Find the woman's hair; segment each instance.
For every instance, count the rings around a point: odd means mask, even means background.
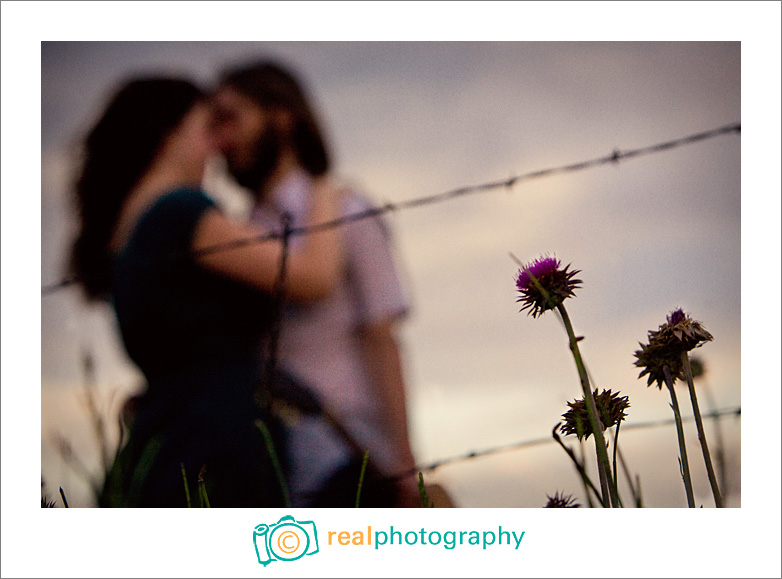
[[[81,170],[75,185],[75,194],[80,223],[80,229],[72,249],[70,264],[71,273],[82,285],[88,299],[107,299],[109,295],[111,258],[109,246],[121,208],[133,188],[150,167],[165,140],[179,124],[188,111],[202,98],[203,94],[199,88],[186,80],[161,78],[135,79],[125,84],[111,99],[101,118],[88,134],[84,142]]]
[[[313,176],[321,176],[329,170],[330,160],[323,136],[304,91],[293,75],[274,63],[262,61],[227,71],[221,79],[221,86],[230,87],[257,103],[263,109],[281,109],[291,112],[294,119],[293,146],[304,169]]]

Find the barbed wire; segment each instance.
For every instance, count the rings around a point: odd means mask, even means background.
[[[422,472],[432,473],[443,466],[466,462],[504,452],[511,452],[556,442],[552,435],[545,437],[510,443],[479,450],[475,450],[462,454],[419,465],[405,471],[383,476],[382,479],[387,482],[399,481]],[[675,423],[675,418],[621,425],[623,434],[628,430],[638,430],[671,425]],[[717,421],[724,416],[741,416],[741,407],[728,409],[714,410],[703,416],[704,419]],[[314,497],[318,493],[301,493],[299,497]],[[682,417],[682,422],[690,422],[694,420],[694,416]],[[353,484],[350,480],[340,483],[344,485],[349,486]],[[556,431],[560,424],[555,427]]]
[[[507,452],[550,443],[555,441],[551,435],[543,438],[533,439],[500,445],[443,459],[424,465],[416,467],[418,471],[424,471],[431,472],[445,465],[467,461],[503,452]],[[674,424],[676,419],[667,419],[622,425],[621,429],[623,433],[629,430],[659,427]],[[741,416],[741,407],[725,409],[704,414],[703,418],[715,420],[723,416]],[[682,417],[682,422],[690,422],[694,420],[693,416]]]
[[[525,173],[501,180],[470,186],[462,187],[431,195],[411,199],[395,203],[391,202],[315,225],[289,228],[282,232],[275,231],[224,243],[217,244],[186,253],[191,257],[202,256],[243,247],[248,245],[283,239],[283,235],[298,236],[331,229],[369,218],[380,216],[384,214],[443,202],[473,194],[499,189],[509,189],[522,182],[584,170],[607,164],[615,164],[622,160],[635,158],[673,149],[731,133],[741,133],[741,123],[734,123],[711,130],[643,147],[623,151],[616,149],[609,155],[575,163]],[[78,277],[66,277],[58,282],[42,287],[42,298],[79,282]]]

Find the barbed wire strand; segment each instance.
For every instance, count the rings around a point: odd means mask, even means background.
[[[424,472],[431,473],[444,466],[462,463],[489,456],[505,452],[511,452],[555,442],[552,436],[521,441],[473,451],[439,460],[427,464],[417,465],[412,469],[381,477],[384,482],[395,482]],[[622,425],[622,431],[654,428],[674,424],[675,418]],[[741,413],[741,407],[729,409],[717,410],[708,413],[704,418],[715,421],[724,416],[735,416],[740,419]],[[304,492],[298,494],[299,498],[315,497],[317,493],[310,493]],[[353,486],[353,481],[347,480],[337,486]],[[694,420],[694,416],[682,417],[682,422],[690,422]]]
[[[741,123],[733,123],[715,129],[652,145],[625,151],[616,149],[609,155],[575,163],[529,172],[501,180],[470,186],[466,186],[436,194],[411,199],[394,203],[392,202],[311,226],[289,228],[284,232],[272,232],[214,245],[190,252],[186,255],[194,257],[235,249],[249,245],[282,239],[283,235],[298,236],[339,227],[357,221],[385,214],[443,202],[472,194],[499,189],[509,189],[522,182],[584,170],[607,164],[615,164],[622,160],[635,158],[673,149],[731,133],[741,133]],[[79,282],[77,277],[66,277],[56,283],[42,287],[42,298]]]
[[[462,462],[495,454],[549,443],[555,440],[549,436],[542,438],[534,439],[501,445],[450,457],[417,467],[417,470],[431,472],[445,465]],[[630,424],[622,425],[622,432],[629,430],[659,427],[674,424],[674,418]],[[741,407],[730,409],[726,409],[710,412],[703,418],[716,419],[722,416],[741,416]],[[682,417],[682,422],[690,422],[694,420],[693,416]],[[415,473],[406,473],[402,476]]]

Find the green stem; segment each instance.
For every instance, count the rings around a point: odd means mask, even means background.
[[[619,501],[618,484],[617,455],[618,449],[618,440],[620,424],[618,420],[614,434],[613,462],[613,466],[612,489],[616,494],[618,502],[618,506],[622,507],[621,499]]]
[[[69,508],[69,505],[64,491],[62,487],[59,487],[59,492],[63,502],[65,508]]]
[[[180,463],[180,465],[183,481],[187,507],[190,508],[192,507],[191,500],[185,467],[183,463]]]
[[[205,479],[206,465],[204,464],[201,469],[198,476],[197,480],[198,494],[199,492],[200,508],[211,508],[205,484]]]
[[[721,416],[718,411],[707,382],[701,381],[701,390],[705,395],[711,411],[706,415],[713,420],[716,443],[716,458],[717,478],[721,492],[725,495],[729,495],[728,482],[725,465],[725,454],[724,450],[725,446],[722,434],[721,420]]]
[[[421,496],[422,507],[426,508],[430,508],[434,507],[433,503],[429,499],[423,477],[422,472],[418,472],[418,487],[420,498]]]
[[[642,503],[640,487],[640,478],[636,475],[636,483],[634,486],[633,480],[623,456],[621,450],[617,450],[619,461],[628,483],[637,509],[642,507]]]
[[[364,479],[369,456],[369,450],[365,450],[364,454],[358,483],[356,496],[355,501],[355,508],[359,508],[361,492],[362,492],[363,484]]]
[[[588,491],[591,489],[603,507],[608,507],[608,505],[596,488],[587,474],[582,463],[577,458],[572,451],[567,446],[566,447],[557,433],[557,429],[560,425],[555,425],[552,434],[555,441],[559,444],[572,460],[577,470],[580,475],[585,488],[586,495],[589,506],[592,507],[592,503]]]
[[[279,483],[282,495],[284,506],[288,508],[292,507],[288,487],[285,480],[283,469],[275,449],[270,431],[264,422],[260,419],[255,421],[256,426],[258,427],[262,434],[266,448],[272,463],[273,468]]]
[[[584,393],[584,397],[592,430],[596,445],[598,470],[600,477],[601,487],[604,497],[610,497],[612,507],[619,506],[619,498],[613,486],[608,484],[608,475],[611,470],[609,459],[607,453],[605,440],[602,427],[597,413],[595,400],[591,388],[587,372],[578,347],[578,342],[570,320],[564,305],[560,303],[557,308],[562,318],[570,343],[570,348],[575,361]]]
[[[584,488],[585,494],[587,498],[589,509],[594,507],[592,500],[592,498],[589,493],[589,489],[582,476],[582,483],[584,484]],[[579,440],[579,447],[580,461],[582,465],[586,464],[586,460],[584,450],[584,446],[583,441]],[[597,494],[596,490],[594,494]]]
[[[687,352],[682,352],[681,356],[686,380],[688,385],[691,400],[699,439],[707,470],[708,476],[717,508],[723,508],[723,502],[712,463],[701,416],[698,404],[692,376],[692,372]]]
[[[688,507],[695,508],[694,494],[690,475],[681,416],[670,370],[666,364],[663,369],[667,386],[669,390],[673,409],[678,438],[680,453],[681,470],[686,492]]]

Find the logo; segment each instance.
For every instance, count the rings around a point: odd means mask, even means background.
[[[253,538],[257,557],[260,564],[266,566],[273,561],[294,561],[301,558],[305,555],[312,555],[319,552],[316,525],[311,521],[295,521],[292,516],[283,516],[277,523],[267,524],[260,524],[255,527]]]

